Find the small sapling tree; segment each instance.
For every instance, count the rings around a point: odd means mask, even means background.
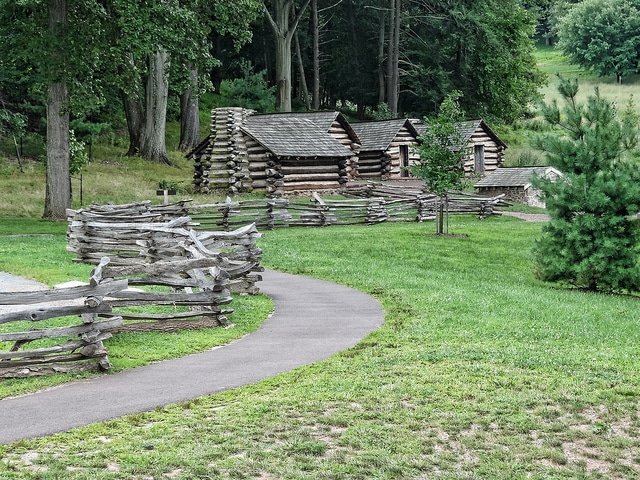
[[[461,189],[464,176],[463,155],[464,157],[463,138],[457,124],[463,120],[464,115],[457,100],[462,96],[460,92],[454,91],[443,100],[437,116],[425,119],[426,131],[421,138],[421,145],[419,146],[420,160],[418,164],[411,167],[412,174],[424,180],[428,190],[438,196],[436,227],[436,234],[445,234],[445,215],[448,234],[448,192]]]
[[[543,190],[551,220],[543,229],[543,235],[534,248],[537,263],[536,274],[543,280],[559,282],[594,291],[640,291],[640,225],[635,216],[640,210],[640,162],[637,156],[639,138],[638,119],[631,105],[621,114],[617,112],[614,104],[600,96],[598,90],[583,105],[576,102],[578,87],[577,81],[562,80],[559,89],[565,104],[561,109],[556,102],[541,109],[545,119],[554,129],[536,142],[546,153],[549,164],[562,172],[564,176],[554,182],[538,178],[535,183]]]

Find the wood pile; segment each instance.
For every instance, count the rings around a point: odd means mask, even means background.
[[[263,269],[260,265],[262,251],[255,245],[260,235],[255,225],[246,225],[233,231],[227,231],[233,222],[227,222],[224,232],[198,231],[193,228],[197,226],[188,216],[180,216],[167,221],[144,222],[150,215],[146,213],[140,217],[123,215],[117,205],[113,205],[103,208],[98,216],[95,206],[76,211],[68,210],[68,249],[76,254],[76,260],[84,263],[97,264],[103,256],[111,257],[111,265],[124,266],[146,265],[169,260],[210,257],[216,259],[218,267],[230,273],[232,292],[257,293],[258,289],[255,284],[261,279],[259,274]],[[152,217],[153,220],[170,219],[167,213],[164,217]],[[161,207],[151,207],[151,214],[155,213],[155,209]],[[132,207],[126,206],[125,211],[129,211]],[[180,210],[175,210],[176,214],[184,212]]]
[[[128,284],[127,280],[102,279],[102,269],[107,265],[105,260],[95,270],[88,285],[76,287],[24,292],[0,292],[0,305],[16,307],[5,313],[0,313],[0,324],[17,322],[16,329],[26,328],[26,323],[42,322],[46,327],[25,330],[0,333],[0,379],[92,370],[107,370],[111,366],[103,343],[123,324],[122,316],[112,314],[112,305],[105,299],[126,291]],[[49,321],[70,316],[79,316],[79,320],[60,327],[60,322]],[[28,345],[33,348],[22,348]]]

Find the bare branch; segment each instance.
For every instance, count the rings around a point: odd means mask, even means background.
[[[293,34],[296,30],[299,23],[305,11],[309,5],[311,1],[312,0],[305,0],[305,2],[300,9],[295,17],[295,18],[292,24],[287,33],[287,36],[291,39],[293,35]]]
[[[267,18],[275,34],[279,36],[282,35],[281,31],[277,24],[275,22],[267,8],[266,4],[263,3],[263,8]]]
[[[332,5],[318,10],[318,13],[320,13],[330,9],[332,9],[339,5],[344,0],[338,0],[338,2]]]

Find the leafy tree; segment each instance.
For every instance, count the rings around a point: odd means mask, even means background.
[[[22,159],[17,139],[24,135],[27,123],[27,117],[19,113],[10,111],[7,107],[6,103],[0,97],[0,135],[4,135],[12,137],[19,166],[21,173],[23,170]]]
[[[586,0],[574,6],[561,20],[559,26],[560,47],[574,62],[603,76],[615,74],[620,84],[624,76],[640,72],[640,0]]]
[[[89,159],[84,142],[77,139],[73,130],[70,130],[69,135],[70,142],[69,146],[70,158],[70,174],[73,175],[80,173],[85,166],[89,163]]]
[[[517,0],[489,0],[482,2],[473,2],[462,0],[443,2],[419,0],[409,13],[411,23],[407,27],[409,34],[403,49],[408,66],[403,68],[406,73],[406,90],[401,99],[402,107],[406,111],[422,114],[434,111],[449,91],[456,90],[462,91],[461,106],[470,116],[510,123],[526,114],[529,104],[536,96],[543,79],[536,66],[532,37],[534,33],[535,20],[532,14],[524,9]]]
[[[255,110],[261,113],[271,112],[275,110],[275,99],[274,97],[275,87],[269,87],[264,78],[264,72],[253,73],[250,64],[246,63],[243,67],[243,78],[228,80],[223,80],[220,87],[220,97],[218,101],[218,106],[222,107],[227,106],[237,106]]]
[[[432,118],[425,119],[426,131],[421,138],[421,145],[419,146],[420,158],[419,164],[411,167],[413,175],[424,180],[428,190],[440,197],[436,224],[436,234],[444,234],[444,218],[447,217],[447,234],[448,232],[448,210],[446,210],[448,192],[460,189],[464,178],[464,172],[463,161],[464,151],[462,147],[463,139],[457,124],[465,118],[458,101],[461,96],[460,92],[454,91],[447,96],[440,107],[438,115]]]
[[[577,104],[576,99],[578,88],[577,81],[562,80],[559,89],[564,101],[564,108],[560,108],[556,102],[543,108],[542,112],[546,121],[555,128],[554,132],[538,139],[539,146],[547,152],[548,163],[561,171],[564,175],[555,182],[538,178],[537,183],[544,193],[551,220],[543,229],[543,235],[536,245],[537,274],[541,279],[569,284],[591,290],[615,291],[640,289],[640,225],[630,217],[640,211],[640,162],[636,156],[639,139],[639,124],[631,104],[620,116],[614,104],[600,96],[597,89],[585,104]]]
[[[46,107],[47,166],[44,217],[54,219],[66,219],[66,209],[71,205],[71,196],[69,172],[69,120],[71,111],[93,102],[89,100],[102,83],[96,72],[96,59],[103,30],[104,9],[93,0],[23,0],[19,2],[0,0],[0,42],[3,46],[3,54],[0,59],[1,77],[3,81],[2,90],[14,95],[27,94],[30,102]]]

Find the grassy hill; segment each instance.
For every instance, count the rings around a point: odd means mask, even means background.
[[[161,180],[176,181],[182,187],[175,199],[192,198],[202,201],[211,201],[218,197],[193,195],[191,182],[193,173],[191,164],[177,148],[179,141],[179,123],[171,120],[167,125],[167,147],[172,166],[153,163],[137,157],[129,157],[125,156],[128,146],[126,132],[117,131],[108,136],[103,137],[92,147],[93,159],[82,172],[84,205],[109,202],[118,203],[156,199],[156,190]],[[24,160],[24,172],[21,172],[15,155],[12,139],[0,139],[0,217],[41,217],[44,207],[45,185],[45,146],[42,138],[33,134],[26,137],[23,144]],[[72,187],[75,207],[80,207],[80,179],[79,175],[72,178]],[[202,139],[207,134],[209,123],[209,112],[202,110],[201,115],[201,133]]]
[[[600,77],[573,64],[564,56],[562,52],[554,47],[541,46],[536,50],[536,55],[538,68],[548,76],[547,85],[540,89],[540,93],[543,101],[549,103],[555,100],[561,103],[561,97],[557,90],[560,80],[557,76],[579,80],[580,88],[578,96],[579,101],[585,101],[589,96],[594,94],[594,89],[598,88],[602,96],[615,102],[622,111],[630,100],[634,99],[636,113],[640,114],[640,75],[625,78],[622,86],[616,83],[615,76],[607,77]],[[509,147],[506,154],[506,163],[510,166],[519,166],[541,164],[545,162],[543,153],[535,149],[532,145],[532,140],[539,132],[541,123],[539,117],[525,122],[514,130],[507,128],[504,135]]]

